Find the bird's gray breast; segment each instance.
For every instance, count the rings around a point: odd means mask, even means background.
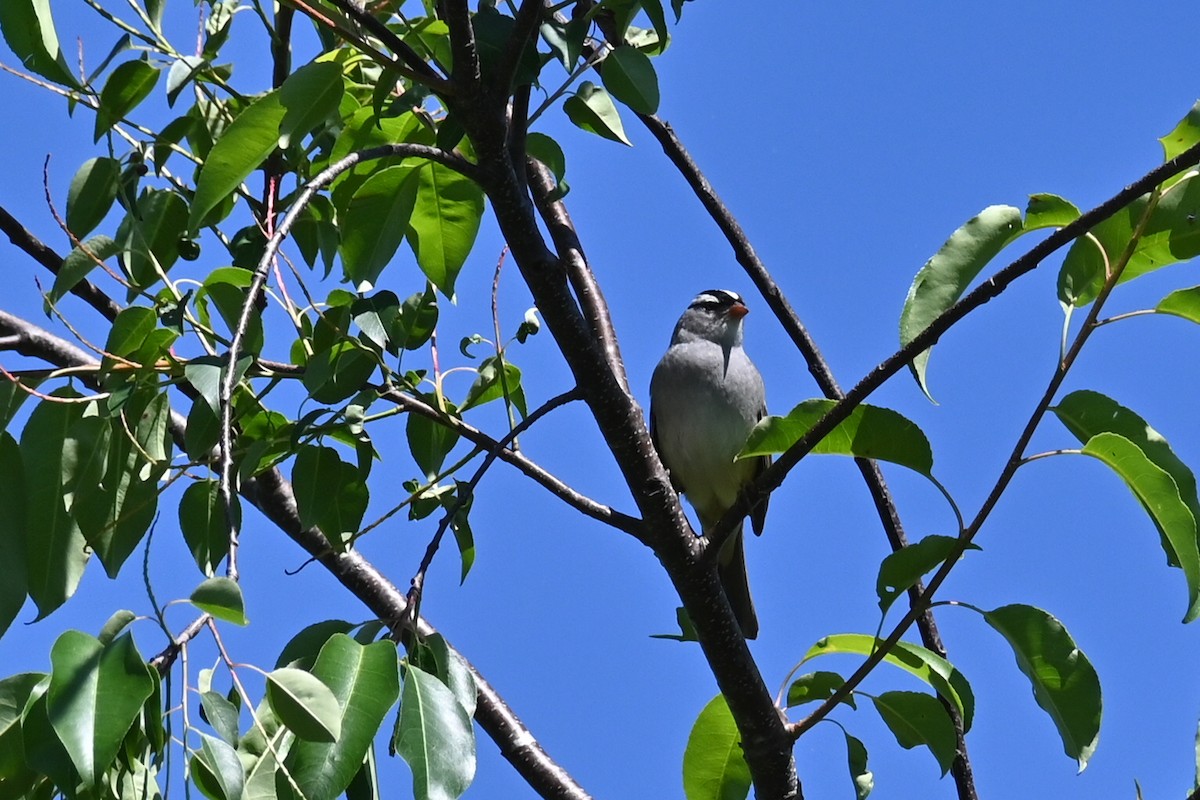
[[[708,340],[673,344],[655,370],[651,383],[657,439],[660,452],[674,479],[697,509],[705,528],[734,503],[742,485],[753,476],[753,461],[734,462],[734,457],[742,448],[764,405],[764,389],[761,377],[741,347],[731,348],[727,364],[722,346]]]

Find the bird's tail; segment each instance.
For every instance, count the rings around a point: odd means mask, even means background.
[[[741,524],[738,529],[723,545],[718,561],[718,573],[723,587],[745,639],[756,639],[759,626],[748,582],[748,577],[744,551],[744,539]]]

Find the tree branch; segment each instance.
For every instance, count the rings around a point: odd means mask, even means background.
[[[448,26],[451,49],[453,58],[452,77],[456,89],[464,94],[477,100],[482,93],[481,67],[477,45],[467,2],[463,0],[441,0],[437,3],[439,15]]]
[[[559,256],[567,270],[568,278],[592,331],[602,346],[609,366],[617,376],[626,392],[630,391],[626,371],[608,306],[584,253],[577,232],[564,204],[554,196],[556,185],[548,169],[535,159],[529,158],[527,170],[535,204],[543,221],[546,225]]]
[[[409,413],[416,413],[448,427],[480,448],[497,453],[499,458],[515,467],[581,513],[631,535],[641,541],[645,541],[642,521],[597,502],[581,494],[522,454],[498,445],[497,441],[463,420],[451,417],[413,396],[394,389],[385,389],[380,392],[382,398],[402,407]]]
[[[287,535],[324,566],[381,620],[395,620],[403,617],[407,608],[404,595],[368,561],[355,551],[335,553],[318,529],[304,529],[300,523],[291,486],[277,469],[272,468],[261,475],[243,482],[241,494]],[[554,762],[490,684],[464,657],[479,692],[475,719],[526,782],[543,797],[559,800],[590,800],[590,796],[561,766]],[[97,361],[82,349],[16,316],[0,309],[0,336],[16,338],[16,352],[60,366],[96,365]],[[170,425],[173,436],[182,437],[183,420],[173,413]],[[418,632],[424,636],[433,635],[437,630],[422,618],[417,623]],[[204,623],[198,619],[192,626],[202,627]],[[165,658],[170,648],[157,658]]]
[[[801,355],[820,390],[828,399],[841,400],[845,396],[824,357],[788,300],[759,257],[743,228],[703,173],[669,123],[655,115],[637,114],[640,120],[656,139],[733,249],[736,259],[750,278]],[[856,457],[855,463],[863,477],[891,548],[896,552],[909,544],[889,489],[877,462]],[[958,755],[952,768],[960,800],[976,800],[977,795],[965,742],[963,720],[955,707],[943,699],[943,703],[956,729]],[[943,657],[947,655],[931,609],[924,609],[916,621],[924,646]],[[924,588],[919,580],[908,592],[910,608],[915,606]]]
[[[514,28],[492,80],[492,91],[497,95],[508,96],[511,91],[524,54],[537,33],[542,10],[542,0],[523,0],[516,14]]]
[[[1102,203],[1051,234],[969,293],[938,317],[921,333],[874,368],[763,473],[744,493],[713,530],[707,546],[719,545],[758,501],[780,485],[792,468],[874,391],[908,364],[919,354],[934,345],[946,331],[971,312],[1000,295],[1017,279],[1038,267],[1044,259],[1168,179],[1200,162],[1200,143],[1149,172]]]
[[[4,208],[0,206],[0,231],[7,235],[11,243],[26,253],[56,276],[61,268],[63,258],[29,231]],[[69,292],[79,297],[109,320],[113,320],[122,308],[118,305],[88,280],[84,279],[74,285]]]

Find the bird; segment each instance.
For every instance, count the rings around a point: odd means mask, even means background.
[[[731,290],[717,289],[700,292],[692,301],[676,323],[669,346],[653,372],[650,387],[650,433],[655,446],[676,490],[686,497],[695,510],[705,535],[738,500],[741,490],[771,464],[769,456],[735,460],[755,425],[766,416],[765,387],[760,373],[743,348],[743,319],[750,311],[740,295]],[[718,575],[745,639],[756,639],[759,626],[748,582],[741,522],[718,553]],[[754,533],[761,534],[767,505],[764,498],[750,513]]]

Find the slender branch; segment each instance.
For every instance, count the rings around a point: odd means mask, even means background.
[[[1041,398],[1036,405],[991,490],[970,524],[961,532],[954,547],[929,582],[918,600],[891,632],[849,678],[806,718],[788,727],[797,738],[823,718],[853,691],[895,645],[923,608],[928,608],[933,597],[977,534],[1024,461],[1024,454],[1036,430],[1071,368],[1096,327],[1096,322],[1106,302],[1133,254],[1158,200],[1158,186],[1119,260],[1107,274],[1105,280],[1069,350],[1058,363]]]
[[[798,440],[773,463],[744,493],[708,536],[708,546],[719,545],[763,496],[777,488],[795,465],[872,393],[920,354],[934,345],[945,332],[970,313],[1003,293],[1014,281],[1035,269],[1049,256],[1171,177],[1200,162],[1200,143],[1149,172],[1069,224],[1058,229],[965,296],[935,319],[928,327],[908,343],[876,366]]]
[[[410,582],[411,588],[407,596],[410,612],[410,619],[415,617],[419,612],[425,576],[438,550],[445,533],[459,513],[469,504],[479,483],[490,467],[500,455],[500,451],[506,449],[516,438],[549,412],[582,397],[577,387],[550,399],[515,426],[492,446],[483,461],[469,480],[459,488],[458,495],[441,520],[428,546],[417,571]]]
[[[291,487],[275,468],[244,484],[243,490],[253,504],[294,541],[306,550],[382,620],[401,620],[407,615],[407,603],[403,594],[357,551],[333,552],[317,529],[304,529],[300,524]],[[590,796],[562,767],[552,760],[529,730],[517,717],[486,679],[465,658],[479,693],[475,719],[526,782],[542,797],[566,800],[590,800]],[[417,632],[424,637],[436,634],[436,629],[423,619],[418,619]]]
[[[334,552],[318,529],[301,527],[291,485],[273,468],[244,482],[240,488],[242,495],[273,523],[323,565],[380,619],[389,620],[401,619],[407,610],[404,595],[357,551]],[[535,738],[489,683],[464,657],[478,690],[476,720],[526,782],[543,797],[564,800],[590,800],[590,795],[559,765],[551,759]],[[21,342],[17,352],[64,367],[96,364],[95,359],[76,346],[20,318],[0,310],[0,336],[17,337]],[[185,425],[183,418],[173,412],[168,427],[175,439],[182,439]],[[437,630],[424,619],[418,619],[417,630],[423,636],[433,635]],[[186,641],[182,640],[172,652],[186,652]],[[204,628],[205,621],[201,618],[188,627]]]
[[[0,231],[7,235],[12,244],[19,248],[56,276],[61,268],[63,258],[29,231],[4,208],[0,206]],[[71,288],[70,292],[82,299],[109,320],[113,320],[121,309],[116,303],[87,279],[82,279]]]
[[[506,96],[510,93],[524,55],[528,50],[532,41],[536,37],[542,10],[542,0],[523,0],[516,14],[513,30],[502,54],[495,74],[492,79],[492,89],[497,95]]]
[[[452,77],[456,89],[469,97],[473,95],[477,98],[482,89],[481,78],[481,67],[477,44],[466,0],[440,0],[437,4],[439,16],[445,21],[449,29],[450,46],[453,58]]]
[[[471,178],[475,168],[463,159],[439,148],[409,143],[397,143],[352,153],[319,173],[303,189],[267,243],[246,293],[227,353],[219,387],[220,424],[218,474],[218,490],[226,516],[230,545],[228,572],[230,578],[237,580],[238,521],[233,500],[233,421],[232,394],[238,379],[236,366],[249,324],[263,290],[268,273],[280,246],[301,213],[315,195],[339,175],[359,163],[391,155],[422,157],[442,163]]]
[[[607,363],[617,377],[626,392],[630,392],[627,374],[608,306],[583,251],[577,232],[564,204],[555,194],[556,185],[547,167],[531,157],[527,164],[528,177],[536,206],[549,231],[559,256],[566,268],[569,280],[590,327],[603,349]]]
[[[642,541],[644,533],[641,521],[597,502],[581,494],[521,454],[506,448],[496,448],[498,442],[464,421],[446,414],[413,396],[394,389],[386,389],[381,392],[382,398],[401,406],[411,413],[417,413],[452,429],[465,439],[490,452],[497,452],[500,459],[514,466],[572,507],[591,518],[612,526]]]
[[[451,84],[434,70],[419,54],[376,17],[348,0],[328,0],[335,6],[376,36],[394,52],[415,74],[415,78],[440,94],[453,94],[453,88]]]
[[[212,618],[210,614],[204,613],[197,617],[160,652],[149,660],[148,664],[162,676],[170,671],[174,663],[186,644],[201,632],[207,625]]]
[[[673,163],[731,246],[737,260],[750,278],[801,355],[820,390],[828,399],[841,400],[844,394],[816,343],[758,255],[741,225],[700,169],[669,123],[653,115],[638,114],[639,119],[659,142],[668,158]],[[908,546],[908,541],[893,498],[878,463],[868,459],[856,458],[855,463],[863,477],[890,546],[894,552]],[[955,707],[942,699],[956,730],[958,755],[952,768],[960,800],[975,800],[977,794],[967,753],[963,720]],[[925,609],[916,621],[924,646],[944,658],[947,654],[931,610]],[[915,605],[923,590],[923,584],[919,581],[908,591],[910,608]]]

